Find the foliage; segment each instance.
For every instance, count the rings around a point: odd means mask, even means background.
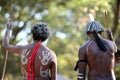
[[[84,27],[89,20],[88,14],[91,13],[94,15],[95,19],[96,20],[103,24],[103,26],[105,26],[105,22],[104,13],[105,10],[108,10],[109,25],[112,30],[114,24],[113,22],[114,14],[112,9],[116,1],[116,0],[68,0],[36,0],[32,1],[28,0],[12,0],[12,5],[13,11],[12,16],[13,14],[13,22],[14,24],[12,37],[11,42],[13,44],[18,44],[22,40],[22,44],[26,44],[30,42],[31,42],[30,28],[37,22],[46,22],[50,26],[52,30],[52,34],[47,44],[57,55],[58,59],[58,73],[62,74],[63,76],[72,79],[70,80],[75,80],[76,78],[77,72],[73,71],[74,66],[78,58],[77,57],[77,53],[79,48],[86,40],[86,35],[84,32]],[[10,5],[10,0],[0,0],[0,26],[0,44],[2,44],[2,40],[4,35],[4,28],[5,30],[6,23],[10,15],[9,13]],[[6,70],[7,77],[11,77],[11,80],[12,80],[11,74],[15,77],[16,75],[20,75],[20,61],[18,56],[16,55],[9,54],[9,57],[7,67],[7,72]],[[0,48],[0,59],[1,63],[0,68],[0,77],[2,73],[3,62],[4,64],[5,52]],[[119,33],[114,34],[115,38],[116,39],[120,40],[118,35]],[[116,71],[117,77],[119,77],[118,73],[119,69],[117,66]],[[120,30],[120,23],[117,27],[117,31],[119,32]],[[19,77],[17,80],[20,79]],[[119,43],[118,46],[120,46]]]

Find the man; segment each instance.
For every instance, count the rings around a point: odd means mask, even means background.
[[[78,78],[78,80],[85,80],[86,72],[87,64],[88,66],[88,74],[87,76],[88,80],[116,80],[114,71],[115,59],[115,53],[117,52],[117,48],[114,42],[109,40],[107,40],[101,37],[100,35],[104,30],[102,26],[99,22],[95,21],[90,21],[87,25],[85,29],[86,32],[89,38],[89,40],[84,44],[80,47],[78,54],[79,60],[76,65],[75,70],[79,69]],[[109,32],[107,32],[109,38]]]
[[[46,23],[39,23],[35,24],[31,30],[32,36],[33,36],[33,40],[34,42],[30,44],[24,46],[20,45],[15,45],[9,44],[9,41],[10,31],[12,28],[12,24],[13,23],[9,22],[7,23],[7,27],[5,35],[2,46],[4,50],[8,50],[9,52],[14,53],[19,55],[21,59],[21,71],[22,69],[23,80],[56,80],[57,68],[57,58],[55,53],[46,46],[42,44],[41,43],[45,41],[45,40],[49,38],[50,34],[50,30],[47,25]]]

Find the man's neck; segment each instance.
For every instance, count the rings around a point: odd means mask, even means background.
[[[93,34],[89,34],[88,37],[89,41],[90,40],[95,36]]]
[[[37,40],[32,41],[35,43],[36,43],[40,42]]]
[[[88,37],[89,41],[90,40],[94,38],[94,34],[89,34]],[[99,38],[101,38],[100,34],[98,34]]]

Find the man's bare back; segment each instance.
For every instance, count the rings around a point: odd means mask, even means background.
[[[34,65],[35,63],[34,67],[35,71],[34,69],[35,76],[35,80],[51,80],[49,73],[50,72],[51,74],[55,74],[56,73],[53,73],[57,71],[52,71],[57,69],[50,70],[50,66],[52,69],[51,65],[55,67],[56,61],[56,56],[54,52],[52,51],[47,47],[42,44],[41,44],[36,54],[36,56],[34,60]],[[22,68],[21,68],[24,79],[27,80],[27,71],[29,59],[31,55],[31,53],[33,50],[36,44],[37,43],[33,43],[25,46],[22,46],[22,49],[20,54],[21,58],[20,56],[21,60]],[[55,75],[54,76],[55,78]]]
[[[115,80],[114,69],[114,57],[115,57],[114,55],[116,48],[113,42],[108,40],[102,39],[103,43],[104,43],[108,50],[105,52],[101,51],[96,43],[97,42],[93,39],[88,41],[80,48],[79,58],[80,60],[82,59],[86,59],[87,61],[87,62],[89,69],[88,76],[88,80]],[[86,56],[81,56],[84,54]],[[81,53],[82,52],[84,53]]]
[[[76,65],[74,70],[77,70],[77,68],[79,69],[78,74],[78,78],[76,79],[81,80],[85,80],[86,78],[86,76],[88,80],[116,80],[115,77],[114,71],[115,57],[115,53],[117,52],[117,48],[114,42],[114,41],[107,40],[101,37],[101,34],[104,30],[102,26],[99,22],[95,21],[90,21],[87,25],[85,30],[89,38],[89,40],[81,46],[78,53],[78,57],[79,59]],[[86,71],[88,65],[88,74],[86,74]]]

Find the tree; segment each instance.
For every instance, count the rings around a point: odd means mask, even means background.
[[[118,22],[114,22],[113,18],[115,18],[115,20],[118,20],[117,13],[119,16],[119,9],[115,10],[115,13],[113,13],[112,8],[115,4],[116,7],[118,3],[116,1],[120,2],[118,1],[120,0],[99,0],[101,1],[93,0],[36,0],[32,1],[26,0],[14,0],[12,1],[13,17],[14,26],[13,29],[12,38],[10,42],[13,44],[17,44],[22,41],[26,44],[30,42],[31,42],[30,28],[37,22],[46,22],[51,27],[52,31],[52,35],[48,41],[47,45],[57,54],[58,60],[58,72],[66,77],[70,78],[71,80],[75,80],[76,78],[77,73],[73,71],[74,66],[76,61],[77,61],[77,52],[79,48],[86,40],[86,35],[84,32],[84,28],[86,24],[89,20],[88,14],[91,13],[94,15],[95,19],[96,20],[103,24],[103,26],[105,26],[104,11],[108,9],[109,14],[108,15],[109,21],[109,25],[113,32],[114,32],[114,30],[120,31],[119,27],[120,25]],[[0,0],[0,13],[1,11],[0,18],[0,33],[1,31],[0,38],[0,44],[2,44],[3,36],[4,36],[4,32],[7,20],[9,17],[10,0]],[[6,75],[7,73],[9,77],[9,73],[16,77],[16,76],[20,75],[20,67],[19,61],[20,63],[19,57],[15,55],[9,54],[9,58],[8,61]],[[3,66],[3,63],[5,55],[5,52],[0,48],[0,59],[1,63],[0,68],[4,67]],[[119,41],[119,37],[120,33],[114,33],[114,36],[117,44]],[[2,69],[0,71],[0,76],[2,73]],[[117,26],[115,27],[117,28],[113,27],[112,26]],[[18,80],[18,76],[17,79]]]

